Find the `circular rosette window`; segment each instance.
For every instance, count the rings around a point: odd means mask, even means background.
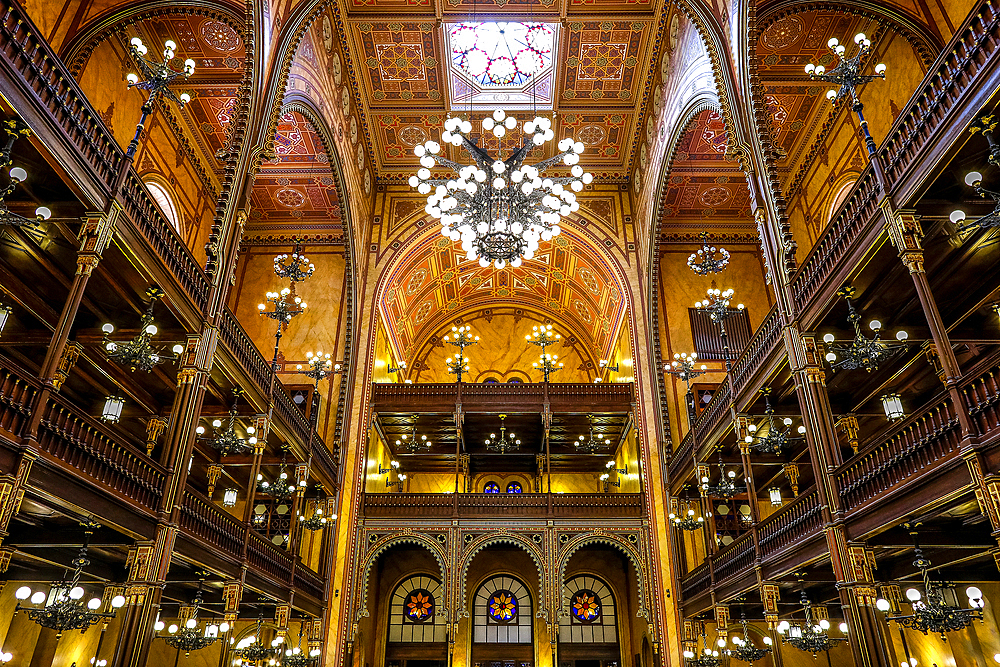
[[[488,612],[490,619],[494,622],[501,624],[507,624],[516,623],[518,614],[518,604],[516,599],[510,591],[504,590],[497,590],[490,596],[488,604]]]
[[[435,603],[433,595],[425,589],[417,589],[410,592],[407,596],[404,605],[404,611],[407,621],[414,623],[425,623],[431,621],[433,618],[435,610]]]
[[[571,600],[571,612],[575,620],[581,623],[590,624],[595,623],[600,621],[602,607],[600,599],[593,591],[586,589],[580,589],[573,596]]]

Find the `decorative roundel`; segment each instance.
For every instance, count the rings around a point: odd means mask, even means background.
[[[356,145],[358,141],[359,134],[358,133],[358,123],[356,118],[352,115],[350,119],[350,140],[352,145]]]
[[[303,206],[306,200],[305,195],[299,191],[291,188],[284,188],[275,192],[275,199],[283,206],[290,208],[297,208]]]
[[[592,591],[588,589],[580,589],[573,596],[571,600],[571,612],[574,618],[581,623],[590,624],[600,622],[602,606],[600,598]]]
[[[232,27],[220,21],[214,20],[208,20],[202,24],[201,29],[202,38],[207,45],[220,52],[229,52],[234,51],[240,47],[241,43],[241,39]]]
[[[322,35],[325,48],[328,52],[332,50],[333,42],[333,33],[330,18],[328,14],[324,14],[322,22]]]
[[[330,62],[330,70],[333,76],[335,84],[339,86],[342,82],[343,69],[340,55],[338,52],[334,52],[331,57]]]
[[[500,486],[495,482],[491,481],[486,483],[484,487],[484,493],[500,493]]]
[[[504,590],[496,590],[490,597],[488,601],[488,613],[491,619],[497,623],[504,624],[508,624],[516,622],[518,614],[518,604],[516,599],[510,591]]]
[[[357,148],[357,162],[358,170],[360,171],[364,168],[365,160],[364,146],[360,143]]]
[[[372,179],[370,171],[371,170],[365,169],[364,183],[364,187],[366,195],[371,193],[372,183]]]
[[[433,618],[435,610],[435,601],[433,595],[425,589],[417,589],[410,592],[407,596],[404,605],[404,612],[408,621],[415,623],[425,623],[429,621]]]
[[[350,112],[350,93],[347,86],[342,89],[341,96],[341,107],[342,115],[345,117],[349,116]]]
[[[519,494],[523,492],[522,485],[518,482],[510,482],[507,486],[506,491],[508,494],[512,493]]]

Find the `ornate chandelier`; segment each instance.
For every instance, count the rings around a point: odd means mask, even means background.
[[[503,159],[499,152],[495,157],[479,144],[491,132],[499,145],[508,132],[516,129],[519,121],[500,108],[482,120],[482,134],[474,138],[472,121],[452,116],[445,121],[440,141],[464,149],[474,163],[463,165],[442,156],[442,144],[432,140],[415,147],[414,152],[422,165],[408,183],[427,197],[426,213],[441,220],[443,235],[461,243],[468,260],[477,260],[484,268],[492,262],[499,270],[508,264],[518,267],[523,259],[532,259],[540,241],[547,241],[560,233],[559,220],[580,208],[575,195],[594,179],[578,163],[585,146],[568,138],[560,139],[557,154],[533,165],[523,163],[533,148],[542,146],[554,137],[550,119],[538,116],[521,124],[525,138]],[[571,176],[543,177],[544,170],[560,162],[570,167]],[[455,173],[450,178],[435,178],[430,171],[436,165],[447,167]]]
[[[708,239],[708,233],[703,231],[699,234],[703,244],[702,248],[691,254],[687,260],[687,264],[692,271],[699,275],[707,275],[713,273],[719,273],[727,267],[730,259],[730,254],[725,248],[710,246]]]
[[[149,372],[157,365],[165,361],[177,360],[184,349],[183,345],[174,345],[172,349],[173,354],[169,354],[151,345],[150,338],[159,331],[153,321],[153,309],[156,302],[166,294],[159,287],[149,287],[145,293],[150,300],[147,308],[140,321],[140,332],[129,342],[117,343],[108,338],[115,330],[114,324],[106,323],[101,327],[104,334],[103,343],[106,356],[110,359],[134,372],[137,369]]]
[[[720,477],[718,482],[714,484],[710,483],[708,475],[702,476],[701,481],[701,488],[706,496],[725,498],[729,499],[747,491],[747,487],[736,483],[736,478],[737,474],[735,470],[726,471],[722,458],[721,447],[719,450],[719,460],[718,464],[720,473]]]
[[[253,435],[256,431],[255,426],[247,426],[246,431],[248,438],[239,437],[235,429],[237,418],[237,405],[238,399],[244,392],[237,387],[233,392],[233,403],[229,411],[228,419],[224,428],[222,419],[213,419],[212,424],[214,432],[213,438],[199,437],[200,440],[204,441],[223,456],[245,454],[250,451],[251,447],[257,443],[257,438]],[[202,426],[198,426],[195,432],[201,437],[206,429]]]
[[[418,438],[416,432],[416,415],[414,415],[410,434],[403,434],[400,439],[395,440],[395,444],[397,452],[405,450],[412,453],[423,450],[429,450],[432,446],[432,442],[424,434]]]
[[[274,257],[274,272],[280,278],[287,278],[293,283],[302,281],[307,279],[313,275],[316,266],[312,263],[302,254],[300,241],[296,238],[296,244],[292,254],[279,254]]]
[[[588,415],[589,425],[589,439],[585,440],[583,435],[579,436],[578,441],[574,442],[575,449],[579,452],[594,453],[601,449],[611,446],[611,440],[607,438],[602,438],[601,434],[597,434],[596,439],[594,432],[594,415]]]
[[[825,357],[832,367],[853,370],[862,368],[869,372],[878,369],[880,363],[905,350],[908,332],[901,330],[896,333],[897,342],[881,341],[881,322],[875,319],[869,323],[874,335],[871,339],[862,334],[860,324],[861,316],[854,307],[852,299],[855,295],[855,288],[848,285],[838,290],[837,295],[845,298],[849,309],[848,321],[853,327],[856,336],[849,342],[838,342],[833,334],[825,334],[823,339],[830,350]],[[838,359],[838,354],[843,357]]]
[[[692,647],[696,650],[687,649],[682,653],[687,667],[721,667],[722,660],[718,651],[713,649],[708,646],[704,631],[701,636],[701,642],[703,646],[701,652],[697,651],[697,643]]]
[[[946,633],[965,629],[975,620],[983,620],[982,608],[986,605],[979,587],[971,586],[965,590],[969,600],[969,609],[950,605],[946,602],[944,590],[954,590],[954,585],[933,581],[930,576],[931,561],[925,557],[921,548],[916,540],[917,534],[912,525],[904,524],[909,530],[915,546],[915,559],[912,563],[921,573],[924,582],[925,596],[914,588],[907,589],[906,595],[911,604],[913,613],[909,615],[888,616],[887,620],[894,621],[901,626],[922,632],[923,634],[934,633],[941,635],[942,640],[946,640]],[[893,607],[888,600],[881,598],[876,601],[876,606],[880,611],[887,612]]]
[[[517,451],[521,443],[520,439],[517,439],[514,432],[506,433],[505,421],[507,414],[500,414],[501,425],[499,438],[495,433],[491,433],[489,437],[485,439],[485,444],[487,451],[496,452],[501,454],[505,454],[509,451]]]
[[[761,391],[765,398],[765,414],[768,420],[768,431],[764,436],[755,435],[758,430],[757,424],[749,424],[747,428],[750,433],[745,436],[745,441],[752,449],[765,453],[779,454],[794,441],[801,440],[806,428],[802,424],[798,428],[799,436],[790,436],[792,419],[788,417],[783,418],[782,422],[785,428],[783,430],[778,428],[774,415],[774,409],[769,400],[771,391],[770,387],[765,387]]]
[[[704,524],[704,518],[701,516],[695,516],[695,509],[688,507],[687,511],[681,515],[670,513],[668,517],[674,527],[681,530],[688,531],[692,531],[700,529]]]
[[[286,469],[286,463],[287,449],[283,449],[282,460],[278,476],[273,483],[266,481],[262,474],[257,474],[257,484],[256,489],[258,493],[268,495],[278,501],[285,500],[291,497],[296,491],[296,487],[293,481],[290,481]]]
[[[193,651],[201,650],[213,644],[218,638],[219,627],[213,624],[202,629],[198,629],[198,611],[203,601],[202,592],[200,586],[193,600],[190,615],[184,622],[184,627],[180,628],[175,623],[168,627],[168,635],[161,636],[168,645],[180,651],[184,651],[186,657]],[[157,623],[162,629],[162,622]]]
[[[243,646],[240,646],[232,651],[233,656],[239,659],[243,665],[259,665],[267,661],[277,658],[280,652],[280,647],[275,646],[269,647],[264,645],[262,636],[263,622],[262,614],[259,614],[256,627],[255,634],[241,640],[240,644],[247,643]],[[270,662],[267,664],[274,664]]]
[[[775,628],[782,637],[782,642],[805,652],[812,653],[814,657],[820,652],[828,651],[835,647],[837,643],[847,641],[846,637],[832,638],[827,631],[830,627],[829,621],[823,618],[814,623],[812,612],[812,606],[805,592],[803,590],[800,600],[803,606],[805,618],[804,624],[791,624],[787,621],[783,621]],[[846,623],[841,623],[841,631],[846,632]]]
[[[328,518],[324,513],[323,506],[327,500],[323,497],[318,497],[311,501],[313,507],[313,511],[309,516],[299,515],[300,521],[303,527],[308,530],[313,532],[325,528],[329,521],[336,519],[336,514]],[[321,491],[322,487],[318,484],[316,490]]]
[[[41,591],[33,591],[27,586],[23,586],[15,591],[15,597],[18,601],[14,611],[27,611],[29,618],[40,626],[57,631],[56,637],[60,638],[65,630],[80,630],[84,632],[91,626],[114,617],[117,609],[125,605],[125,598],[120,595],[114,596],[111,601],[112,612],[97,612],[105,602],[99,597],[94,597],[84,604],[82,600],[85,594],[84,588],[79,585],[83,569],[90,564],[87,554],[90,540],[96,525],[85,524],[86,538],[77,556],[72,562],[74,569],[71,579],[54,583],[48,593]],[[27,600],[36,605],[49,601],[41,608],[24,606],[20,603]]]
[[[733,647],[724,650],[723,653],[729,657],[743,662],[752,663],[763,658],[772,651],[771,646],[772,642],[771,638],[765,635],[762,639],[766,646],[762,648],[756,646],[749,640],[748,625],[744,614],[740,621],[742,628],[743,638],[733,635],[732,640]]]

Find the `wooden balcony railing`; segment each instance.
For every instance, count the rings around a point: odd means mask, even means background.
[[[247,560],[249,564],[268,574],[275,580],[281,582],[290,581],[292,558],[288,553],[281,550],[255,531],[251,531],[249,537]]]
[[[712,583],[712,573],[710,568],[711,564],[707,559],[697,567],[681,579],[681,587],[682,599],[689,600],[711,589]]]
[[[30,408],[37,391],[37,386],[26,381],[20,376],[3,367],[0,371],[0,432],[5,433],[13,440],[17,438],[21,432],[24,425],[30,417]]]
[[[958,452],[961,441],[957,415],[947,394],[944,399],[904,421],[871,447],[867,448],[836,471],[835,478],[844,510],[848,511],[873,499],[899,484],[928,470],[945,458]]]
[[[911,99],[895,122],[893,130],[883,143],[878,153],[890,182],[899,183],[905,180],[908,172],[925,170],[926,165],[934,162],[925,154],[928,144],[942,126],[954,124],[956,108],[976,90],[986,77],[994,75],[1000,50],[1000,1],[988,0],[981,5],[958,31],[923,81],[919,94]],[[984,92],[987,96],[992,94],[996,86],[985,85]],[[958,123],[957,131],[962,132],[966,123]],[[971,114],[979,113],[980,108],[971,108]]]
[[[214,546],[227,555],[240,559],[246,525],[213,503],[205,496],[193,489],[187,489],[184,494],[183,502],[181,508],[179,525],[183,531],[206,543]]]
[[[635,401],[633,384],[629,383],[549,383],[547,393],[552,412],[576,412],[580,404],[587,404],[589,412],[630,412]],[[512,412],[541,411],[547,389],[542,383],[461,383],[461,401],[465,412],[488,412],[505,411]],[[372,394],[372,407],[376,411],[383,407],[395,411],[422,412],[452,412],[459,397],[459,383],[424,383],[418,384],[374,383]]]
[[[642,494],[552,494],[552,515],[548,514],[548,494],[458,494],[457,498],[452,494],[386,493],[367,493],[364,500],[363,513],[366,518],[416,518],[449,519],[454,516],[456,504],[459,518],[507,517],[526,518],[569,518],[610,519],[641,518],[643,514]]]
[[[755,551],[752,531],[748,531],[739,537],[713,558],[716,582],[722,582],[729,578],[752,570],[755,558]]]
[[[822,529],[822,514],[817,492],[813,490],[801,494],[776,512],[759,523],[756,528],[762,560],[770,557],[814,534]]]
[[[325,584],[324,578],[311,570],[302,563],[296,569],[295,573],[294,584],[296,588],[314,597],[318,600],[323,600],[324,596]]]
[[[207,304],[209,284],[205,273],[176,231],[165,218],[134,171],[130,171],[122,187],[123,211],[158,258],[187,293],[200,311],[204,311]]]
[[[773,306],[745,348],[743,352],[733,365],[732,380],[738,396],[746,389],[746,385],[753,375],[771,356],[781,344],[782,323],[778,307]]]
[[[33,98],[38,107],[44,109],[52,124],[59,132],[81,166],[87,169],[94,181],[107,185],[112,182],[123,162],[123,152],[55,53],[41,37],[28,17],[11,0],[1,0],[0,5],[0,56],[12,77],[12,84],[22,88],[28,98]]]

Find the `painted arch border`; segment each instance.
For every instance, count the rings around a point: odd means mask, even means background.
[[[584,218],[589,224],[585,226],[563,225],[563,235],[586,246],[586,257],[598,264],[607,272],[620,294],[619,305],[615,308],[614,327],[608,336],[608,349],[602,351],[606,356],[617,342],[623,326],[629,326],[634,335],[634,322],[630,321],[630,310],[634,318],[633,292],[617,257],[588,230],[591,220]],[[375,310],[379,319],[388,324],[387,312],[383,306],[388,288],[413,257],[424,250],[438,238],[444,238],[440,233],[440,229],[432,225],[424,225],[402,242],[396,241],[400,245],[386,263],[378,268],[379,276],[375,296]],[[395,354],[403,354],[394,331],[387,328],[387,339]],[[414,223],[422,218],[422,209],[418,209],[406,223],[400,223],[401,227],[417,227]],[[482,303],[465,307],[457,312],[471,312],[476,309],[488,308],[491,304]],[[426,324],[421,328],[432,331],[442,325],[455,315],[439,318],[439,324],[430,330]],[[535,306],[529,306],[532,310],[539,311]]]
[[[639,607],[637,611],[636,617],[641,617],[652,623],[647,599],[649,576],[642,564],[643,560],[642,555],[636,547],[616,534],[601,532],[580,533],[567,542],[558,558],[557,577],[557,584],[559,588],[559,615],[569,615],[569,607],[565,604],[567,600],[563,591],[566,569],[572,556],[582,548],[592,544],[604,544],[614,547],[624,554],[631,562],[637,576],[637,591]]]
[[[546,595],[545,558],[542,552],[531,542],[515,534],[500,532],[502,533],[487,533],[474,538],[461,558],[462,562],[458,587],[461,598],[458,604],[459,611],[457,617],[470,617],[468,606],[467,576],[469,567],[479,553],[488,547],[503,544],[513,545],[527,552],[535,563],[539,580],[538,603],[535,609],[535,616],[549,619],[548,599]]]
[[[367,601],[371,569],[378,559],[382,555],[391,548],[403,544],[410,544],[423,547],[430,551],[439,565],[443,604],[440,611],[448,620],[448,579],[447,556],[443,551],[440,543],[428,536],[420,533],[390,533],[375,542],[373,546],[367,551],[363,561],[362,576],[360,584],[357,588],[358,594],[355,600],[355,611],[353,618],[355,623],[370,615],[367,605]]]

